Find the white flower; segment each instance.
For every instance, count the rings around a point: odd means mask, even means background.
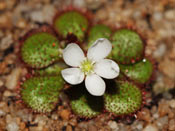
[[[101,77],[108,79],[112,79],[118,76],[119,74],[119,68],[118,64],[113,61],[109,59],[103,59],[108,56],[112,49],[112,45],[111,45],[110,41],[104,38],[99,38],[101,39],[96,40],[90,48],[89,48],[87,53],[87,57],[86,58],[82,50],[77,44],[73,43],[68,44],[66,48],[63,51],[63,58],[66,64],[70,66],[72,66],[72,68],[68,68],[61,71],[61,73],[64,79],[69,83],[73,85],[79,84],[83,82],[84,78],[85,80],[85,85],[89,93],[95,96],[100,96],[104,94],[106,86],[104,81]]]

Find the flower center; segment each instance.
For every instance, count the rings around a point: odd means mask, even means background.
[[[82,62],[80,67],[82,71],[83,72],[87,75],[93,73],[94,66],[92,61],[87,59],[83,61]]]

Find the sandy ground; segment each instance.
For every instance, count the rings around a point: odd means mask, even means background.
[[[11,0],[0,0],[0,131],[19,131],[73,131],[71,130],[80,131],[148,131],[175,131],[175,50],[175,0],[72,0]],[[129,120],[119,121],[116,119],[110,119],[109,115],[87,121],[78,119],[74,116],[71,117],[70,113],[70,109],[67,104],[67,98],[64,94],[61,96],[63,101],[53,113],[46,115],[29,113],[27,108],[23,108],[21,105],[16,103],[16,96],[18,95],[15,90],[20,78],[26,73],[26,69],[17,62],[17,57],[15,54],[16,50],[15,46],[18,45],[18,39],[31,29],[39,26],[44,23],[50,24],[54,15],[57,10],[69,5],[90,10],[94,16],[94,22],[102,21],[103,23],[115,28],[128,25],[133,26],[147,39],[146,55],[154,58],[156,65],[155,78],[155,82],[151,83],[148,95],[151,99],[147,99],[147,105],[141,111],[137,113],[138,118]]]

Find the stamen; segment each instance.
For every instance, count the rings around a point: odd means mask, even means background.
[[[80,69],[83,71],[81,72],[83,72],[87,75],[93,73],[94,65],[92,61],[87,59],[85,60],[81,63]]]

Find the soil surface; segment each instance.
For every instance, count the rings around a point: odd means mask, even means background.
[[[175,0],[0,0],[0,131],[79,131],[175,131],[175,52]],[[64,93],[60,96],[63,102],[60,102],[56,110],[50,114],[35,114],[29,111],[21,105],[21,104],[17,99],[18,94],[15,90],[20,79],[25,75],[27,71],[18,61],[18,56],[16,55],[18,42],[19,38],[31,29],[33,28],[40,27],[43,23],[50,24],[52,23],[52,19],[57,10],[65,7],[71,5],[83,9],[88,9],[94,14],[94,23],[99,21],[114,28],[117,28],[123,26],[134,26],[146,39],[147,43],[146,52],[146,56],[151,57],[154,59],[156,65],[155,78],[154,82],[150,85],[145,107],[137,113],[137,118],[133,118],[121,120],[120,118],[113,119],[107,114],[101,116],[90,120],[85,120],[79,119],[71,113],[70,109],[67,103],[67,98]]]

